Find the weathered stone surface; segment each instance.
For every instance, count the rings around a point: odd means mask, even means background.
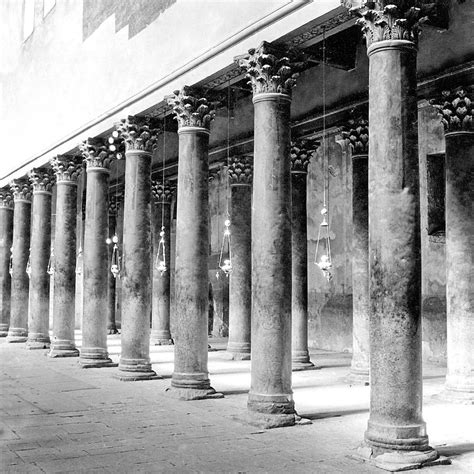
[[[0,190],[0,337],[7,337],[10,322],[11,286],[11,276],[9,271],[11,255],[11,250],[13,239],[13,196],[9,189],[4,188]]]
[[[13,237],[11,291],[10,324],[7,337],[7,342],[26,342],[28,333],[28,303],[29,279],[26,270],[27,263],[29,255],[30,237],[31,213],[31,187],[26,179],[16,180],[10,185],[14,198]]]
[[[229,337],[227,350],[235,360],[250,360],[251,338],[251,226],[252,160],[249,156],[237,162],[233,159],[229,175],[231,188],[230,207],[232,259],[232,271],[229,277]]]

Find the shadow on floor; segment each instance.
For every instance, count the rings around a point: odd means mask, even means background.
[[[356,409],[341,411],[328,412],[306,413],[298,413],[302,418],[306,418],[312,420],[341,417],[358,414],[366,413],[370,412],[368,408],[364,408],[360,409]]]
[[[474,443],[466,443],[462,444],[450,446],[436,446],[435,450],[436,449],[440,455],[448,457],[474,452]]]

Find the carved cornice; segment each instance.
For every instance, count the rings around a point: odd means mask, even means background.
[[[258,48],[249,50],[248,54],[234,58],[240,67],[246,71],[246,78],[248,78],[254,95],[262,93],[281,93],[291,96],[291,90],[295,86],[299,71],[303,69],[305,62],[296,60],[296,52],[284,51],[278,49],[264,41]]]
[[[361,154],[368,154],[369,146],[369,127],[366,113],[356,110],[351,110],[351,116],[346,125],[343,126],[341,130],[341,134],[344,139],[348,140],[352,150],[352,154],[356,155]]]
[[[14,206],[13,195],[10,189],[8,188],[0,188],[0,208],[14,209],[13,208]]]
[[[52,169],[37,168],[30,171],[28,175],[31,185],[32,183],[33,194],[36,192],[44,192],[51,193],[54,182],[54,174]]]
[[[162,180],[161,182],[157,180],[152,180],[152,188],[151,186],[153,201],[156,204],[160,204],[164,203],[166,204],[170,204],[176,190],[176,186],[167,181],[164,182],[164,186]]]
[[[367,42],[367,47],[376,42],[387,40],[407,40],[416,44],[418,39],[420,25],[428,19],[427,15],[429,6],[425,6],[421,0],[386,0],[366,1],[364,2],[343,0],[343,5],[349,9],[352,14],[359,17],[357,23],[361,26]]]
[[[143,151],[150,153],[157,147],[157,138],[160,131],[157,127],[156,123],[152,123],[150,119],[136,116],[128,116],[128,118],[120,120],[122,121],[116,125],[116,129],[125,144],[126,151],[130,151],[134,150]]]
[[[300,139],[291,142],[290,154],[291,160],[291,174],[306,174],[309,163],[311,158],[313,154],[319,146],[320,142],[314,139]]]
[[[197,90],[192,89],[188,86],[184,86],[181,90],[174,91],[173,94],[165,97],[169,106],[171,106],[175,114],[175,118],[178,122],[178,128],[187,127],[198,127],[210,129],[210,124],[215,115],[215,111],[211,109],[211,105],[207,99],[203,97]]]
[[[117,216],[121,205],[123,200],[123,193],[121,192],[109,196],[108,211],[109,216]]]
[[[70,157],[65,155],[58,155],[51,160],[50,163],[56,177],[56,182],[66,181],[76,183],[82,171],[82,162],[74,157]]]
[[[230,185],[251,185],[253,178],[253,157],[246,155],[244,156],[236,156],[230,157],[229,161],[228,172],[228,176]]]
[[[431,100],[430,102],[438,111],[446,133],[461,131],[474,132],[473,121],[473,110],[471,97],[474,90],[474,85],[466,88],[459,87],[453,90],[446,90],[442,92],[440,97]]]
[[[79,145],[80,150],[83,157],[86,162],[87,169],[94,168],[103,168],[109,171],[111,163],[115,157],[108,149],[106,142],[100,138],[93,139],[89,138]]]
[[[10,184],[10,188],[13,195],[14,201],[26,201],[31,202],[32,196],[32,189],[28,179],[24,178],[13,180]]]

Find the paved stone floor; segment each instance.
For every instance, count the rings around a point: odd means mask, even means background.
[[[358,473],[384,472],[350,457],[362,439],[368,416],[369,387],[351,386],[344,380],[350,364],[350,355],[315,350],[311,357],[322,369],[293,373],[294,397],[299,414],[312,420],[313,424],[262,431],[239,420],[246,412],[246,394],[250,380],[250,361],[227,361],[224,340],[210,340],[217,351],[209,353],[209,367],[213,387],[225,394],[225,399],[184,402],[175,400],[165,393],[173,368],[173,352],[171,347],[152,347],[153,368],[164,378],[155,381],[137,382],[122,382],[113,378],[115,369],[80,369],[76,359],[49,359],[44,351],[27,351],[23,344],[6,344],[4,338],[0,343],[0,418],[1,472],[112,472],[239,473],[246,472],[291,473]],[[431,397],[442,389],[444,368],[430,366],[425,368],[424,392],[425,400],[424,412],[432,445],[453,459],[452,465],[424,468],[423,473],[474,473],[474,406],[444,404]],[[118,361],[121,336],[109,336],[109,349],[113,360]]]

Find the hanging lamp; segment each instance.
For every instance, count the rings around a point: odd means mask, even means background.
[[[54,247],[52,246],[51,248],[50,255],[47,267],[47,273],[52,276],[53,274],[54,276],[55,268],[55,262]]]
[[[323,31],[323,62],[322,66],[323,106],[323,136],[322,145],[323,189],[323,206],[321,210],[322,220],[319,226],[314,262],[317,265],[328,282],[333,278],[332,269],[332,259],[330,243],[330,232],[328,208],[329,190],[329,159],[327,155],[326,144],[326,77],[325,70],[326,54],[325,31]]]
[[[13,271],[13,247],[11,247],[10,250],[9,267],[9,273],[12,277]]]
[[[166,260],[165,237],[165,227],[162,225],[160,233],[160,239],[157,253],[156,258],[155,267],[160,273],[162,275],[167,271]]]
[[[29,254],[28,259],[26,265],[26,270],[25,270],[29,278],[31,278],[32,269],[31,268],[31,247],[29,250]]]
[[[230,155],[230,109],[231,105],[230,94],[230,81],[228,82],[227,105],[227,156],[226,189],[226,218],[224,222],[224,227],[223,238],[218,263],[218,267],[228,278],[233,269],[232,262],[231,237],[231,232],[230,228],[231,224],[229,209],[229,196],[230,192],[229,179]],[[219,269],[216,273],[216,277],[219,278]]]

